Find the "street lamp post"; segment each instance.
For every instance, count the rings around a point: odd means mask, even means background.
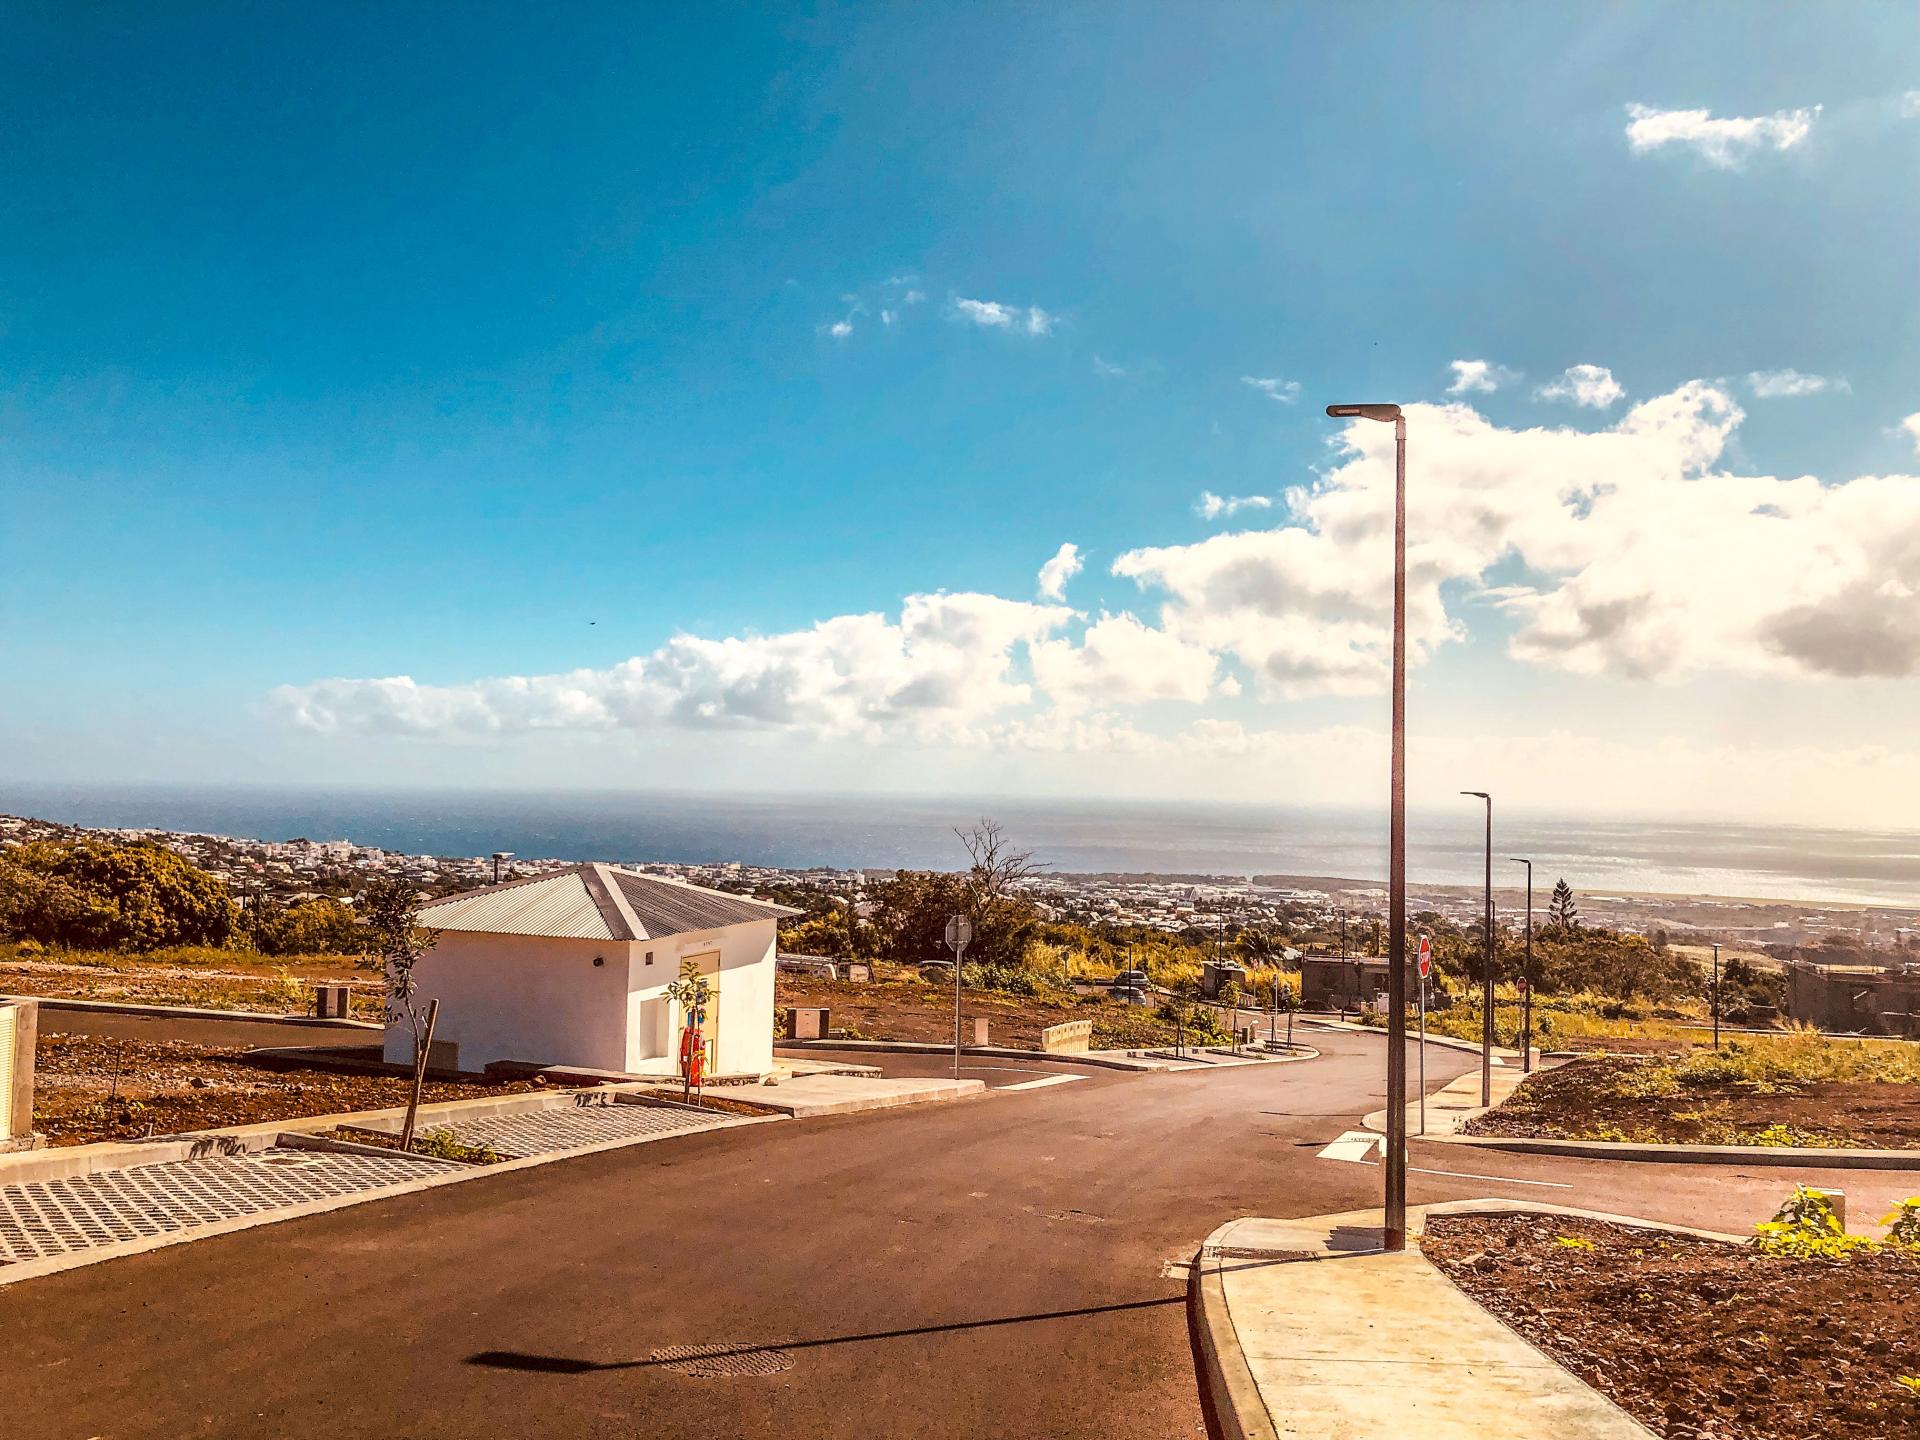
[[[501,862],[514,857],[514,852],[496,851],[491,854],[493,869],[493,883],[498,884],[500,880]]]
[[[1327,405],[1328,417],[1365,419],[1394,425],[1395,440],[1394,556],[1390,758],[1389,955],[1386,1137],[1384,1163],[1383,1245],[1389,1252],[1405,1250],[1407,1153],[1406,1112],[1406,859],[1405,758],[1406,550],[1406,421],[1399,406],[1391,404]]]
[[[1532,972],[1533,864],[1532,860],[1520,857],[1508,857],[1515,863],[1523,864],[1526,868],[1526,896],[1525,951],[1522,972],[1522,1062],[1523,1075],[1531,1072],[1532,1046],[1531,1016]]]
[[[1494,1012],[1494,927],[1491,881],[1492,847],[1491,819],[1492,804],[1489,792],[1461,791],[1461,795],[1484,799],[1486,811],[1485,871],[1483,908],[1484,950],[1482,997],[1483,1019],[1483,1042],[1481,1103],[1483,1107],[1491,1106],[1491,1064],[1495,1035]]]

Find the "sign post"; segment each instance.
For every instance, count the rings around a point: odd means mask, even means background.
[[[954,954],[954,1079],[960,1079],[961,1057],[961,968],[964,952],[972,937],[971,921],[963,914],[956,914],[946,923],[944,941]]]
[[[1423,935],[1420,939],[1418,948],[1419,1002],[1419,1072],[1418,1076],[1419,1108],[1418,1134],[1424,1135],[1426,1115],[1426,1090],[1425,1083],[1427,988],[1432,966],[1430,937]]]

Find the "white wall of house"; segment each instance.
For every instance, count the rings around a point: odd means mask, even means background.
[[[680,1007],[666,998],[665,987],[678,977],[682,960],[718,954],[718,963],[704,962],[701,969],[719,989],[718,1020],[711,1074],[765,1073],[772,1067],[776,922],[771,919],[632,944],[631,1019],[627,1069],[643,1073],[659,1070],[677,1073],[679,1036],[686,1020]]]
[[[446,931],[415,969],[420,1006],[437,997],[442,1002],[434,1041],[459,1047],[448,1062],[473,1072],[496,1060],[564,1063],[609,1070],[626,1069],[628,944],[623,942]],[[413,1057],[411,1029],[402,1021],[387,1025],[384,1053],[387,1060],[402,1064]]]
[[[771,919],[649,941],[624,942],[447,931],[415,970],[421,1007],[435,997],[442,1002],[434,1041],[458,1048],[442,1062],[473,1072],[496,1060],[514,1060],[661,1075],[677,1073],[683,1013],[665,994],[685,958],[718,955],[702,967],[718,986],[719,1006],[710,1074],[763,1074],[772,1067],[776,922]],[[384,1058],[400,1064],[412,1059],[412,1033],[404,1021],[386,1027]]]

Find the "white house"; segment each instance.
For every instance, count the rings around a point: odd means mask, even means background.
[[[439,932],[439,940],[415,969],[420,1004],[439,998],[433,1063],[472,1072],[502,1059],[646,1074],[677,1074],[682,1010],[665,992],[690,960],[715,990],[703,1029],[709,1075],[763,1074],[772,1069],[776,920],[799,912],[780,906],[600,864],[589,864],[449,896],[420,907],[419,924]],[[384,1054],[402,1064],[413,1057],[412,1030],[402,1021],[387,1025]]]

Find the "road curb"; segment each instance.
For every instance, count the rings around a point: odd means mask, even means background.
[[[1920,1170],[1920,1150],[1901,1151],[1757,1146],[1718,1146],[1570,1140],[1542,1138],[1434,1134],[1419,1138],[1428,1142],[1515,1153],[1622,1162],[1710,1164],[1782,1168],[1892,1170]]]
[[[1165,1068],[1157,1062],[1145,1062],[1092,1052],[1047,1052],[999,1046],[962,1046],[961,1055],[968,1056],[1076,1064],[1133,1072],[1150,1072]],[[776,1051],[838,1050],[866,1053],[930,1054],[952,1055],[954,1046],[947,1044],[869,1040],[821,1039],[777,1042]]]
[[[1188,1295],[1189,1323],[1199,1376],[1202,1405],[1212,1440],[1277,1440],[1278,1433],[1249,1366],[1228,1306],[1220,1266],[1225,1253],[1218,1240],[1235,1221],[1214,1230],[1199,1248],[1189,1276]]]
[[[0,995],[0,999],[34,1000],[45,1011],[69,1011],[79,1013],[120,1014],[158,1019],[189,1019],[240,1023],[296,1025],[322,1029],[343,1029],[363,1032],[385,1030],[381,1023],[340,1018],[244,1011],[23,995]]]

